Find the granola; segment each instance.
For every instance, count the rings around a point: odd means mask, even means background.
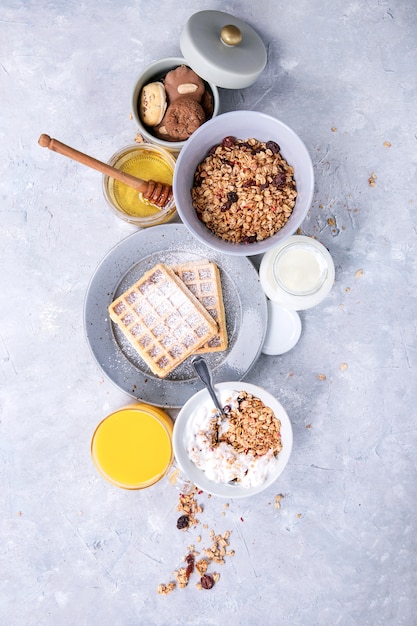
[[[255,457],[260,457],[271,451],[275,457],[281,451],[282,447],[280,431],[282,423],[275,416],[271,408],[266,406],[260,399],[245,391],[241,391],[238,398],[238,406],[230,411],[227,418],[228,429],[219,433],[219,422],[217,418],[213,418],[210,425],[212,432],[212,444],[216,445],[223,441],[229,444],[239,453],[251,454]]]
[[[183,589],[187,587],[193,574],[196,574],[199,579],[195,586],[199,589],[211,589],[220,578],[220,574],[217,571],[209,572],[210,566],[215,563],[224,565],[226,557],[231,557],[235,554],[234,550],[229,549],[231,531],[227,530],[221,534],[216,534],[213,529],[209,531],[210,545],[203,548],[203,555],[196,551],[193,545],[188,546],[187,553],[183,560],[187,566],[182,566],[173,572],[174,579],[167,583],[162,583],[158,585],[157,591],[159,595],[169,595],[175,588]],[[188,488],[184,488],[180,496],[177,510],[193,515],[193,512],[202,512],[204,508],[197,504],[196,495],[202,493],[195,485],[188,485]],[[193,516],[193,525],[200,523]],[[198,535],[197,541],[201,542],[201,535]],[[207,528],[206,524],[202,527]]]
[[[252,243],[270,237],[283,227],[290,217],[296,202],[297,192],[293,169],[280,154],[280,147],[274,141],[262,142],[254,138],[242,140],[231,137],[225,137],[220,145],[213,146],[208,155],[197,167],[191,192],[193,205],[199,217],[209,229],[221,239],[235,243]]]
[[[186,435],[186,448],[191,461],[204,472],[209,479],[218,483],[237,483],[242,487],[252,487],[264,483],[277,466],[279,453],[282,449],[281,422],[270,407],[266,406],[261,399],[244,390],[232,392],[225,390],[220,393],[220,401],[227,411],[226,417],[213,412],[210,402],[200,404],[190,419]]]

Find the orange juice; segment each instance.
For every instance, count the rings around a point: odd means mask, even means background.
[[[145,404],[136,404],[121,409],[109,415],[97,427],[92,438],[91,451],[93,460],[99,472],[110,482],[116,486],[127,489],[141,489],[152,485],[161,479],[168,471],[173,461],[173,453],[171,440],[173,425],[171,418],[162,410]]]

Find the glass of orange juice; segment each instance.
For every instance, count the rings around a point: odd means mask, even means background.
[[[112,484],[121,488],[134,490],[148,487],[159,481],[169,470],[173,462],[172,434],[173,428],[173,423],[171,419],[162,409],[141,403],[137,403],[115,411],[101,421],[95,430],[92,438],[91,451],[93,461],[100,474]]]

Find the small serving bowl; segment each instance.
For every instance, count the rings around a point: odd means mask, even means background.
[[[142,88],[149,83],[163,79],[168,72],[184,64],[190,66],[183,57],[167,57],[155,61],[146,67],[146,68],[139,76],[135,84],[131,99],[132,114],[138,126],[140,132],[146,141],[150,142],[174,153],[178,154],[187,142],[189,140],[175,142],[167,141],[161,139],[154,135],[151,128],[143,124],[139,114],[138,104]],[[204,81],[211,92],[213,97],[213,110],[212,119],[219,113],[219,94],[217,86],[210,82]]]
[[[136,190],[127,186],[111,177],[103,175],[102,184],[104,196],[113,212],[121,219],[142,228],[163,224],[172,220],[176,215],[175,200],[171,199],[165,207],[159,208],[144,200]],[[158,146],[146,143],[137,143],[123,148],[116,152],[108,161],[109,165],[140,178],[147,180],[153,180],[172,185],[175,165],[175,158],[171,153]]]
[[[224,382],[215,384],[215,389],[218,396],[226,397],[234,392],[245,391],[262,400],[265,405],[271,408],[275,415],[281,422],[281,434],[282,448],[278,455],[278,462],[269,473],[265,481],[261,484],[248,487],[241,486],[237,483],[221,483],[210,480],[204,471],[198,468],[190,458],[187,449],[186,439],[189,434],[193,418],[203,405],[212,403],[208,391],[204,389],[198,392],[189,399],[180,411],[174,422],[173,441],[174,455],[178,466],[188,480],[204,491],[217,496],[231,498],[242,498],[252,496],[265,490],[281,475],[289,460],[292,451],[293,435],[291,423],[285,410],[278,400],[264,388],[242,381],[237,382]]]
[[[283,242],[297,230],[305,218],[311,205],[314,188],[314,175],[312,161],[304,144],[295,132],[279,120],[264,113],[252,111],[236,111],[219,115],[204,124],[191,135],[178,157],[174,174],[173,188],[177,211],[181,219],[191,233],[204,244],[225,254],[248,256],[261,254]],[[281,155],[293,168],[297,191],[296,202],[290,217],[284,226],[269,238],[251,243],[235,243],[223,240],[208,229],[198,216],[192,204],[191,191],[196,168],[205,158],[212,147],[228,136],[233,136],[242,140],[253,138],[263,141],[274,141],[279,145]]]

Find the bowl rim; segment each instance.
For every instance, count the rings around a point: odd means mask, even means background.
[[[209,120],[192,134],[178,156],[174,173],[173,184],[173,192],[178,214],[181,220],[195,237],[208,246],[227,254],[246,256],[261,254],[280,244],[294,234],[305,219],[313,200],[315,182],[313,165],[311,157],[304,142],[294,130],[279,119],[263,112],[241,110],[225,112]],[[276,233],[267,239],[249,244],[234,243],[225,241],[215,235],[205,228],[203,232],[193,226],[198,220],[197,216],[189,217],[183,208],[182,203],[183,194],[180,189],[184,175],[188,174],[189,179],[191,169],[196,167],[194,160],[189,157],[190,151],[203,135],[206,143],[212,135],[213,128],[229,118],[231,122],[231,135],[233,135],[233,120],[237,123],[246,119],[250,134],[251,119],[258,122],[262,119],[266,122],[280,128],[294,143],[302,155],[305,178],[307,182],[302,211],[291,219]],[[213,145],[220,140],[214,133],[211,143]],[[209,148],[203,151],[199,162],[204,159]]]
[[[217,483],[208,479],[203,471],[198,468],[189,458],[186,452],[183,439],[186,425],[189,419],[190,411],[203,399],[209,399],[208,391],[203,389],[194,394],[184,405],[175,419],[172,439],[175,463],[188,480],[207,493],[220,497],[233,499],[250,497],[266,490],[277,480],[284,470],[288,463],[292,452],[293,442],[293,431],[291,422],[286,410],[276,397],[264,387],[243,381],[228,381],[214,384],[214,388],[219,390],[246,391],[258,397],[270,407],[281,422],[281,435],[283,442],[283,448],[279,454],[277,467],[262,484],[252,487],[243,487],[222,483]]]

